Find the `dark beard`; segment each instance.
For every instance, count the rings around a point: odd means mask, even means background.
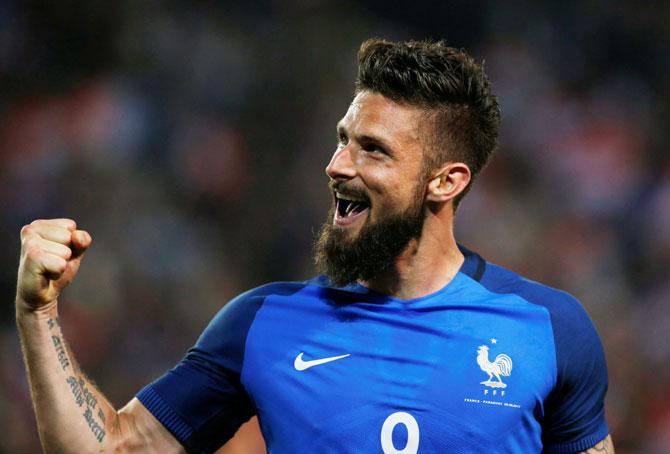
[[[395,261],[412,239],[420,237],[424,223],[423,198],[417,198],[411,206],[403,212],[390,215],[373,224],[364,225],[357,237],[352,240],[347,239],[347,231],[334,225],[332,221],[335,208],[331,208],[327,220],[321,228],[314,250],[314,259],[319,272],[328,276],[334,286],[344,286],[357,281],[369,281],[390,270],[395,273]]]

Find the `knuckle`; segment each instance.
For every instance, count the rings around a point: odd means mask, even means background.
[[[20,232],[21,236],[22,237],[23,237],[31,233],[33,229],[33,228],[32,224],[27,224],[22,227]]]
[[[66,269],[67,265],[67,261],[66,260],[59,257],[58,258],[54,264],[56,269],[58,272],[62,272]]]
[[[39,236],[31,232],[23,237],[21,242],[23,249],[26,249],[32,246],[35,246],[39,244]]]
[[[42,253],[42,250],[36,245],[32,245],[26,248],[26,256],[31,260],[35,261],[39,258]]]
[[[29,236],[24,240],[23,244],[24,248],[26,251],[30,251],[38,248],[38,245],[36,240],[33,236]]]

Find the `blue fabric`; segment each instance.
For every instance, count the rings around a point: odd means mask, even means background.
[[[567,294],[524,279],[507,270],[485,262],[477,255],[463,248],[466,259],[459,273],[439,292],[406,302],[382,295],[357,285],[334,289],[323,276],[304,283],[279,283],[261,287],[241,295],[224,307],[178,366],[139,393],[138,398],[180,441],[189,452],[211,452],[227,441],[245,420],[257,413],[269,453],[382,452],[383,443],[398,450],[417,442],[418,453],[515,452],[575,452],[592,446],[608,434],[603,414],[603,399],[607,384],[604,356],[596,331],[581,306]]]
[[[569,453],[581,451],[591,447],[607,436],[609,430],[604,417],[604,399],[608,384],[604,351],[595,328],[584,309],[575,298],[568,294],[523,278],[499,266],[489,265],[481,281],[484,286],[499,292],[514,293],[531,302],[545,307],[550,313],[556,351],[557,375],[557,384],[545,403],[547,416],[543,422],[543,442],[547,453]]]
[[[213,452],[231,438],[239,426],[255,415],[255,409],[249,396],[240,383],[239,378],[242,366],[246,337],[258,309],[268,294],[280,294],[293,291],[301,285],[277,283],[258,288],[240,295],[225,306],[210,323],[194,346],[177,366],[139,392],[137,397],[189,452]]]

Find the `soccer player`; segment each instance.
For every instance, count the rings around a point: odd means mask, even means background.
[[[529,280],[491,263],[456,243],[452,228],[457,207],[496,146],[500,118],[499,107],[482,68],[463,52],[435,42],[389,42],[371,39],[361,46],[354,99],[337,127],[337,147],[326,169],[334,201],[315,248],[315,261],[323,275],[305,282],[272,283],[246,292],[225,305],[179,364],[142,390],[122,410],[116,411],[80,370],[66,344],[58,320],[58,296],[75,275],[92,237],[68,219],[40,220],[23,227],[16,307],[17,319],[42,443],[49,452],[213,452],[226,442],[244,422],[256,414],[270,453],[325,453],[588,452],[614,452],[603,412],[607,380],[603,350],[597,334],[582,306],[568,294]]]

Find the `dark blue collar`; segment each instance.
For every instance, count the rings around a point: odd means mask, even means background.
[[[486,266],[485,260],[478,254],[466,248],[462,245],[458,244],[459,249],[465,258],[465,259],[459,271],[464,274],[479,282],[484,274]]]

